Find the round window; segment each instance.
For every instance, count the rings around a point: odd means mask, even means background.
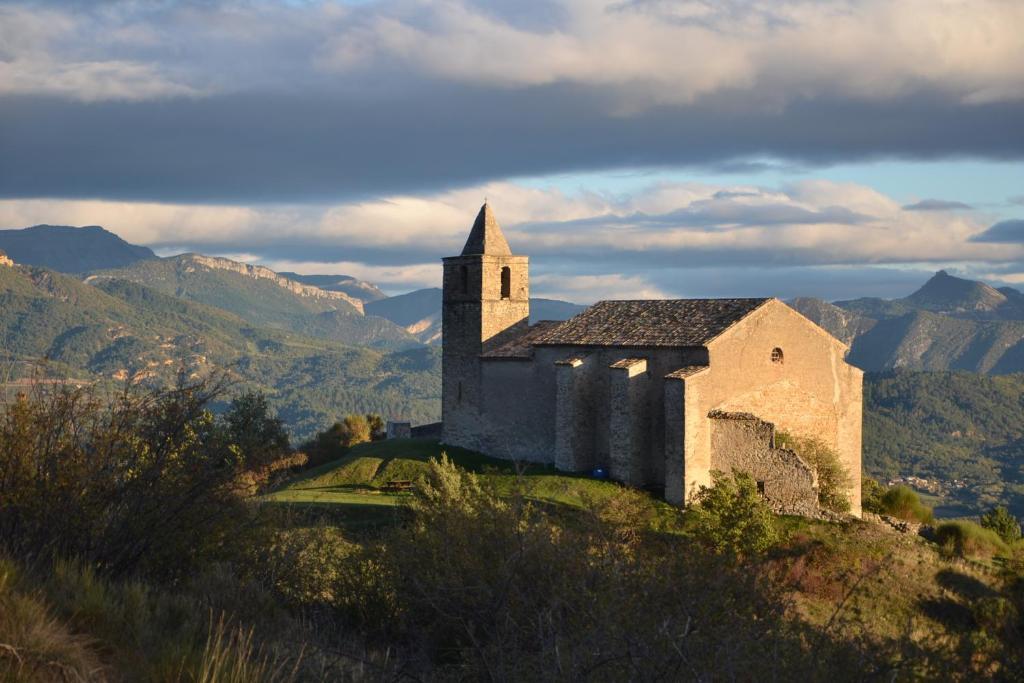
[[[771,361],[774,363],[782,363],[784,358],[783,352],[781,348],[777,347],[772,350],[771,355]]]

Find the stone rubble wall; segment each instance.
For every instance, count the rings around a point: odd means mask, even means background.
[[[726,413],[717,411],[709,414],[712,435],[711,470],[725,473],[736,472],[748,472],[763,488],[765,497],[775,512],[813,517],[818,512],[816,476],[813,469],[793,451],[774,447],[775,426],[748,413]]]

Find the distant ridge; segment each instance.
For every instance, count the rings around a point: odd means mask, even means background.
[[[381,300],[388,297],[375,285],[348,275],[339,275],[303,274],[282,271],[277,274],[291,280],[314,286],[327,291],[341,292],[364,303]]]
[[[983,282],[969,280],[949,275],[945,270],[940,270],[919,289],[904,299],[908,304],[927,310],[938,312],[959,312],[994,311],[1006,303],[1009,297]]]
[[[0,230],[0,247],[15,263],[46,268],[60,272],[76,274],[85,273],[93,270],[124,267],[138,262],[158,258],[149,248],[130,244],[114,234],[99,226],[74,227],[66,226],[37,225],[29,228],[5,230]]]
[[[387,319],[402,327],[424,344],[439,344],[441,340],[441,316],[442,290],[438,288],[427,288],[367,303],[365,309],[367,314]],[[530,298],[530,320],[531,324],[541,320],[566,320],[585,310],[585,306],[565,301],[540,298]]]
[[[865,298],[829,303],[813,298],[798,298],[790,302],[791,306],[850,346],[849,362],[867,371],[898,369],[935,371],[962,370],[991,374],[1024,373],[1024,293],[1009,287],[996,289],[987,284],[954,276],[945,271],[939,271],[914,293],[898,299]]]

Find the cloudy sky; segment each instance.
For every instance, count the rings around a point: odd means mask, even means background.
[[[296,0],[87,0],[0,2],[0,227],[98,224],[164,254],[199,250],[307,273],[353,273],[396,293],[439,283],[439,257],[458,253],[478,206],[488,197],[516,252],[530,255],[534,293],[586,302],[607,297],[813,295],[829,298],[905,295],[940,266],[997,283],[1024,283],[1024,1],[1011,0],[376,0],[319,2]]]

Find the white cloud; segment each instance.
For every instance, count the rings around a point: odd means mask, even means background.
[[[406,87],[420,79],[507,88],[573,84],[604,90],[611,106],[623,113],[660,103],[690,103],[712,93],[747,93],[743,106],[775,108],[788,101],[830,95],[870,99],[887,98],[924,90],[941,93],[971,104],[1024,98],[1024,4],[1013,0],[747,0],[717,4],[698,0],[522,0],[513,4],[463,0],[387,0],[356,6],[330,1],[303,3],[268,2],[142,3],[126,0],[57,10],[17,4],[0,5],[0,93],[48,93],[84,100],[152,98],[244,90],[317,88],[331,93],[355,88],[362,94]]]
[[[614,273],[602,275],[562,275],[544,274],[531,277],[531,295],[577,302],[590,303],[605,299],[651,299],[670,298],[670,295],[641,276]]]
[[[894,199],[862,185],[815,180],[775,188],[689,183],[660,183],[625,197],[592,192],[571,193],[502,182],[417,197],[401,196],[329,206],[252,206],[182,205],[81,200],[0,200],[0,226],[19,227],[42,223],[79,225],[100,224],[130,241],[159,247],[247,254],[247,260],[268,259],[281,269],[344,273],[387,283],[436,283],[440,257],[459,253],[481,200],[488,196],[515,252],[533,255],[536,272],[557,268],[570,274],[593,274],[590,264],[639,264],[727,266],[743,263],[802,265],[848,265],[951,262],[1005,263],[1024,258],[1024,246],[970,241],[992,224],[993,216],[977,210],[907,211]],[[630,281],[622,286],[640,291],[646,284]],[[324,251],[329,250],[339,261],[325,262]]]
[[[613,2],[597,0],[567,0],[557,3],[564,18],[556,25],[524,29],[471,2],[452,0],[429,3],[396,0],[377,4],[377,9],[333,38],[326,62],[348,72],[395,59],[407,68],[452,80],[492,85],[528,86],[567,82],[594,85],[628,86],[631,95],[655,102],[688,102],[713,91],[759,89],[768,103],[788,98],[834,93],[866,98],[891,97],[928,85],[973,103],[1024,97],[1024,4],[1005,0],[800,0],[784,3],[761,0],[731,3],[708,3],[701,0]]]
[[[416,289],[440,286],[442,271],[441,263],[418,263],[396,266],[373,265],[354,261],[323,262],[309,261],[295,261],[284,259],[262,259],[261,263],[278,272],[296,272],[302,274],[314,274],[347,275],[373,283],[388,292],[393,293]]]

